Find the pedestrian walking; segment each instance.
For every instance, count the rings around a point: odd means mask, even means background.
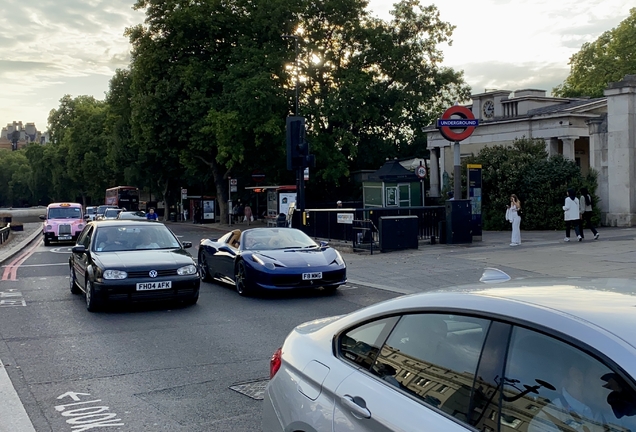
[[[183,215],[184,213],[184,220],[186,221],[190,220],[188,219],[189,213],[189,212],[187,208],[184,208]]]
[[[253,218],[251,207],[249,204],[246,204],[244,208],[244,212],[245,220],[246,221],[249,226]]]
[[[581,196],[579,200],[579,204],[580,206],[579,210],[581,223],[580,226],[580,232],[581,238],[584,238],[584,230],[585,224],[591,230],[595,240],[599,238],[599,234],[591,221],[593,214],[592,199],[587,188],[583,187],[581,190]]]
[[[574,189],[570,188],[567,193],[563,207],[565,224],[566,226],[566,235],[564,241],[569,242],[570,240],[570,229],[573,227],[577,236],[578,241],[582,241],[582,237],[579,230],[580,221],[579,206],[579,200],[576,196]]]
[[[521,213],[521,202],[515,194],[510,195],[510,203],[507,207],[506,217],[512,224],[512,230],[511,241],[510,246],[517,246],[521,244],[520,226],[521,218],[520,211]]]

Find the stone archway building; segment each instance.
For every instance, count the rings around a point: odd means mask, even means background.
[[[544,90],[526,89],[513,92],[497,90],[472,95],[472,104],[470,108],[480,124],[469,138],[461,143],[461,156],[476,154],[483,148],[492,145],[511,145],[516,138],[543,138],[549,155],[561,154],[566,158],[576,161],[584,175],[592,168],[598,172],[598,191],[603,224],[611,226],[636,226],[636,75],[627,75],[622,81],[610,84],[605,91],[605,97],[593,99],[548,97]],[[435,127],[425,128],[428,142],[427,146],[431,153],[431,196],[439,198],[444,179],[453,171],[453,143],[446,141]]]

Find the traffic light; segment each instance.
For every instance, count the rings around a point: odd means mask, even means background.
[[[286,122],[286,134],[287,156],[287,169],[292,170],[298,167],[306,166],[306,158],[309,154],[309,144],[306,139],[305,118],[298,116],[288,116]]]

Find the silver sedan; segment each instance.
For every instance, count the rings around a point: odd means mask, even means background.
[[[327,318],[303,324],[294,329],[271,359],[270,380],[264,396],[263,431],[323,431],[520,431],[524,432],[573,431],[636,431],[636,280],[569,279],[564,280],[511,281],[493,285],[478,285],[401,297],[360,310],[345,316]]]

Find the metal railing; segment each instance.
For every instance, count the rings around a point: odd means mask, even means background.
[[[418,216],[418,236],[420,240],[427,240],[433,237],[439,238],[439,222],[445,221],[445,206],[426,206],[424,207],[393,207],[354,209],[352,208],[306,209],[304,217],[299,210],[295,212],[292,219],[292,226],[301,230],[311,237],[329,240],[340,240],[355,243],[374,240],[379,225],[380,217],[391,216]],[[368,228],[368,234],[363,233],[363,238],[361,242],[359,236],[361,232],[360,227]],[[352,216],[337,216],[347,214]]]
[[[10,228],[10,224],[9,224],[5,227],[0,229],[0,244],[2,244],[7,241],[10,234],[11,229]]]

